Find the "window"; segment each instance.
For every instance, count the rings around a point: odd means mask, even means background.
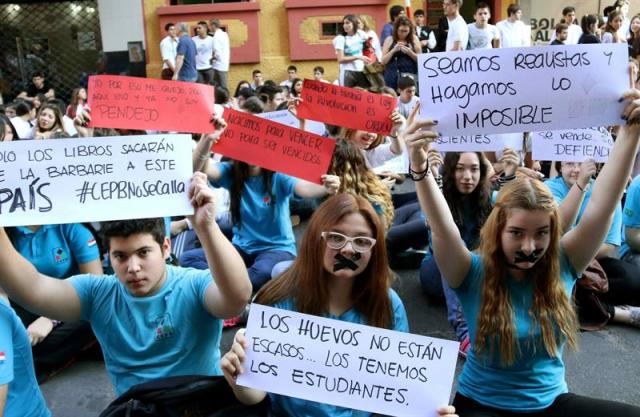
[[[321,38],[332,38],[338,35],[342,32],[341,29],[341,22],[321,22]]]

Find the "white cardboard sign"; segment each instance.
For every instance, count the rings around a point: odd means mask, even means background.
[[[506,48],[425,54],[420,54],[418,61],[421,108],[423,116],[439,121],[437,130],[446,136],[469,134],[473,135],[580,128],[622,124],[621,116],[624,104],[618,102],[624,92],[630,88],[627,44],[590,44],[547,47]]]
[[[248,345],[243,372],[236,381],[241,385],[280,394],[344,407],[389,415],[437,417],[436,408],[448,404],[456,365],[459,343],[356,324],[252,304],[246,331]]]
[[[592,128],[567,130],[559,131],[544,131],[532,133],[532,156],[534,160],[551,161],[582,162],[588,159],[592,159],[596,162],[606,162],[614,142],[610,133],[606,127],[596,127]]]
[[[280,111],[275,111],[257,114],[257,116],[279,123],[298,129],[300,128],[300,121],[292,114],[287,110],[278,110]],[[307,119],[305,122],[305,131],[316,134],[320,136],[325,136],[325,127],[324,123]]]
[[[432,147],[442,152],[467,152],[471,151],[476,152],[501,151],[506,148],[510,148],[519,151],[523,148],[523,133],[512,133],[508,134],[489,135],[485,134],[473,134],[450,136],[443,136],[436,139],[433,143]]]
[[[187,196],[189,180],[192,175],[191,140],[190,135],[147,135],[135,136],[0,142],[0,226],[56,224],[157,217],[193,214],[193,209]]]

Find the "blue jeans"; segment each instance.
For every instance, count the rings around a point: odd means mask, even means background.
[[[245,264],[248,268],[248,272],[253,288],[253,292],[258,291],[264,284],[270,280],[272,271],[275,265],[283,261],[291,260],[296,257],[288,252],[275,250],[260,252],[249,254],[243,251],[238,247],[234,245],[235,248],[242,257]],[[207,260],[202,248],[197,248],[183,253],[179,260],[179,264],[184,267],[190,267],[203,270],[208,268]]]
[[[462,307],[458,298],[453,290],[442,276],[433,256],[428,254],[421,266],[420,271],[420,281],[424,292],[431,297],[441,297],[443,293],[446,301],[448,321],[454,330],[459,341],[462,341],[468,334],[468,325],[463,313]]]

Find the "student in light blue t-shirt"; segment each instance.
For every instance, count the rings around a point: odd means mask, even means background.
[[[604,294],[597,294],[598,298],[607,311],[609,318],[609,322],[615,322],[634,325],[640,327],[640,318],[634,320],[640,313],[640,309],[632,308],[627,305],[640,305],[640,274],[627,263],[619,259],[618,249],[623,241],[622,230],[622,224],[623,218],[621,205],[619,201],[615,208],[612,221],[606,237],[596,254],[595,258],[607,275],[609,290]],[[595,161],[587,160],[581,163],[569,162],[556,162],[556,170],[561,174],[556,177],[545,182],[559,205],[563,224],[567,230],[581,221],[592,195],[592,177],[596,171]],[[592,318],[586,317],[587,321]]]
[[[10,239],[18,252],[36,267],[39,273],[56,278],[65,279],[75,274],[88,273],[102,276],[102,269],[97,241],[89,229],[81,224],[55,224],[51,225],[18,226],[9,230]],[[43,381],[50,375],[71,363],[80,352],[94,345],[96,340],[88,323],[81,321],[61,322],[42,316],[36,315],[14,303],[13,307],[26,328],[33,347],[33,357],[39,382]]]
[[[216,224],[213,191],[209,188],[204,174],[198,173],[192,177],[188,192],[196,213],[189,218],[204,248],[210,269],[202,271],[169,266],[164,262],[170,254],[170,242],[165,233],[163,218],[117,221],[104,223],[102,229],[114,274],[105,276],[77,275],[65,280],[59,280],[38,273],[33,266],[16,252],[7,237],[4,229],[0,229],[0,283],[12,298],[34,312],[58,320],[86,320],[90,323],[102,348],[108,373],[119,395],[135,385],[166,377],[186,375],[219,375],[219,345],[223,319],[237,315],[243,310],[251,294],[251,286],[241,258]]]
[[[292,311],[318,315],[337,320],[406,332],[410,330],[402,301],[390,287],[392,279],[385,250],[385,229],[379,217],[366,198],[349,194],[339,194],[326,200],[314,213],[302,239],[300,255],[286,272],[263,287],[254,298],[256,303]],[[242,329],[236,335],[232,348],[223,358],[221,362],[224,375],[240,402],[250,405],[259,403],[269,395],[272,413],[279,416],[350,417],[370,417],[371,413],[262,391],[237,385],[236,378],[243,363],[247,340]],[[440,416],[454,412],[452,407],[443,407]],[[351,267],[346,267],[339,255],[354,262]],[[323,392],[323,384],[309,389]],[[322,268],[316,268],[320,260]],[[326,395],[330,388],[325,388]]]
[[[50,417],[51,413],[47,408],[43,395],[39,388],[35,375],[30,342],[25,328],[18,317],[10,306],[4,293],[0,288],[0,415],[7,417]]]
[[[624,94],[628,101],[623,115],[630,122],[622,127],[609,159],[594,184],[590,202],[576,227],[563,234],[561,215],[550,191],[542,182],[526,177],[517,178],[501,188],[491,213],[480,231],[480,243],[477,253],[469,251],[462,240],[446,201],[429,171],[428,154],[430,144],[438,138],[437,123],[426,118],[411,125],[403,134],[411,159],[411,168],[420,202],[431,227],[433,254],[442,273],[459,298],[469,325],[471,348],[459,379],[454,404],[459,416],[516,416],[534,413],[538,417],[564,416],[599,417],[606,415],[640,416],[640,408],[619,403],[576,395],[568,392],[562,356],[564,345],[577,346],[578,321],[570,298],[576,279],[583,272],[600,248],[610,226],[612,215],[622,195],[640,140],[640,91],[634,90]]]
[[[296,243],[290,218],[289,201],[294,195],[305,198],[316,198],[334,194],[339,188],[339,178],[333,175],[322,175],[323,186],[238,161],[215,164],[207,155],[215,141],[210,135],[202,138],[193,153],[194,171],[200,170],[206,173],[213,186],[228,189],[230,193],[230,209],[233,225],[233,236],[232,243],[244,259],[255,292],[271,279],[273,269],[276,264],[294,259],[296,255]],[[180,259],[180,265],[197,268],[206,267],[201,249],[195,249],[184,253]],[[245,104],[261,106],[258,99],[249,99]]]

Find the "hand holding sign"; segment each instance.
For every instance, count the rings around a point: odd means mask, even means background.
[[[392,131],[393,123],[391,116],[393,110],[397,107],[395,98],[360,90],[304,79],[302,94],[303,100],[298,106],[298,117],[312,120],[321,121],[332,125],[351,128],[384,135],[388,135]]]
[[[431,129],[439,122],[426,119],[424,120],[416,120],[403,132],[402,137],[408,149],[410,158],[410,169],[416,170],[417,169],[421,170],[428,160],[428,151],[432,142],[434,142],[440,135]]]

